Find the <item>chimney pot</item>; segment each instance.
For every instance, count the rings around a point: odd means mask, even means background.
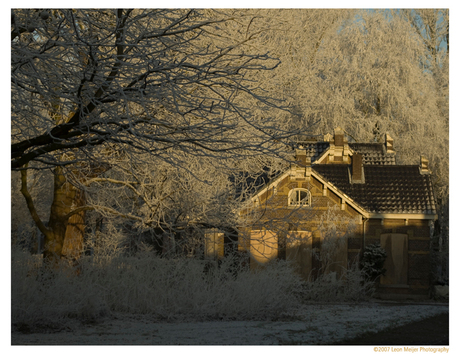
[[[389,153],[394,154],[396,153],[394,149],[394,139],[390,137],[390,136],[387,132],[385,135],[385,142],[386,152]]]
[[[420,167],[420,173],[423,174],[430,174],[431,172],[428,168],[428,162],[429,162],[427,158],[423,156],[420,156],[420,164],[419,169]]]
[[[333,136],[330,134],[328,133],[324,135],[323,140],[325,142],[329,142],[332,140]]]

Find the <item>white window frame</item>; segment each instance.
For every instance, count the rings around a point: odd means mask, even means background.
[[[295,188],[290,191],[288,197],[288,206],[293,207],[310,207],[311,205],[311,194],[309,190],[304,188]],[[305,192],[307,193],[307,197],[301,200],[300,199],[300,194],[301,192]],[[295,194],[295,201],[293,201],[293,194]]]

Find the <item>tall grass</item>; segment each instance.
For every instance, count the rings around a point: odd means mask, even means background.
[[[167,259],[158,257],[151,253],[142,253],[135,257],[118,256],[112,257],[86,257],[81,260],[77,275],[74,268],[62,266],[56,269],[45,269],[39,265],[37,259],[26,253],[15,251],[12,256],[12,322],[32,324],[45,321],[60,322],[70,318],[85,320],[94,320],[105,316],[113,312],[121,312],[135,314],[149,314],[161,318],[226,319],[244,319],[269,318],[297,306],[299,302],[298,294],[302,283],[299,277],[285,263],[275,263],[257,272],[250,271],[234,259],[226,259],[219,265],[192,258]]]
[[[344,269],[340,276],[337,278],[336,272],[333,272],[322,274],[316,279],[303,284],[302,295],[303,300],[311,301],[332,302],[350,302],[363,301],[368,299],[375,293],[375,283],[366,278],[364,272],[359,267],[357,263],[355,263],[348,269]]]
[[[340,279],[336,280],[333,273],[326,274],[313,281],[303,282],[288,262],[280,261],[274,262],[257,271],[251,270],[237,259],[228,257],[219,264],[194,258],[165,259],[157,256],[152,252],[142,252],[134,256],[124,256],[119,253],[94,255],[81,258],[78,268],[64,265],[50,269],[43,266],[40,258],[23,251],[12,250],[12,324],[32,327],[45,323],[61,325],[72,319],[83,321],[94,321],[116,313],[145,314],[157,319],[204,320],[219,319],[228,320],[277,319],[284,313],[292,313],[304,301],[358,301],[366,299],[373,288],[373,284],[364,281],[360,270],[356,267],[345,271]]]

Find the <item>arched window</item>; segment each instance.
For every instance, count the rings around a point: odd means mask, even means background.
[[[288,205],[291,206],[310,206],[311,204],[311,196],[310,192],[306,189],[298,188],[291,190],[288,197]]]

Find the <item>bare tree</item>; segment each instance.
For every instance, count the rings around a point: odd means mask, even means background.
[[[288,100],[297,114],[287,114],[283,116],[286,127],[309,126],[309,134],[323,135],[341,126],[351,138],[359,142],[370,142],[379,140],[386,131],[395,138],[398,164],[417,164],[422,153],[429,158],[437,195],[448,195],[448,83],[448,11],[430,9],[401,11],[367,10],[359,11],[325,10],[272,10],[275,15],[279,11],[281,20],[272,17],[273,29],[263,36],[267,48],[282,59],[280,66],[273,73],[265,73],[273,77],[265,81],[275,83],[274,92]]]
[[[240,169],[253,173],[264,166],[283,167],[279,160],[262,161],[263,155],[284,155],[283,138],[308,130],[310,134],[325,134],[340,126],[357,142],[376,141],[385,131],[395,138],[398,163],[415,165],[422,153],[429,158],[436,190],[444,206],[448,196],[448,17],[448,12],[443,10],[384,11],[329,10],[181,10],[15,10],[12,25],[12,169],[54,167],[66,182],[56,189],[54,200],[58,206],[66,193],[74,193],[73,206],[59,217],[65,231],[68,218],[96,206],[108,217],[121,210],[136,223],[148,225],[188,225],[215,221],[216,190],[209,181],[228,191],[228,178],[218,170],[223,167],[227,176]],[[131,199],[141,198],[143,205],[132,209],[105,192],[110,182]],[[30,197],[25,197],[37,224],[45,234],[56,227],[41,224]],[[68,179],[78,189],[87,191],[86,199],[76,198],[77,192],[67,185]],[[230,215],[231,203],[227,203],[220,215]],[[198,212],[197,205],[209,205],[205,209]],[[196,191],[200,189],[208,191],[197,197]],[[288,109],[279,110],[281,100]]]
[[[257,11],[254,22],[266,29],[258,39],[261,45],[282,61],[275,71],[261,73],[263,86],[266,90],[276,96],[284,99],[291,109],[289,112],[273,112],[286,127],[294,130],[301,126],[309,127],[309,133],[313,134],[318,133],[319,122],[324,121],[328,113],[328,108],[319,83],[323,80],[322,73],[325,67],[331,67],[334,54],[327,45],[335,37],[347,21],[353,19],[357,10],[339,9],[268,9]],[[332,62],[327,63],[323,60],[329,55]],[[320,129],[325,129],[323,124]]]
[[[217,159],[240,158],[262,153],[276,153],[283,138],[291,134],[281,129],[273,119],[252,114],[252,107],[256,106],[259,113],[280,103],[268,98],[254,79],[253,72],[273,69],[279,64],[277,60],[249,45],[260,32],[250,25],[252,18],[232,11],[194,10],[23,10],[12,11],[12,77],[12,170],[21,170],[23,194],[35,223],[45,236],[45,257],[61,256],[69,218],[79,213],[81,218],[88,207],[75,182],[98,177],[112,167],[105,161],[117,159],[133,161],[145,153],[152,154],[159,161],[182,169],[172,153]],[[36,210],[33,199],[28,191],[27,172],[28,168],[47,168],[55,166],[54,196],[48,226],[43,223]],[[75,183],[69,184],[70,172]]]
[[[424,45],[425,55],[422,63],[424,70],[432,75],[436,91],[432,94],[436,101],[436,112],[443,125],[443,131],[436,130],[438,144],[435,144],[431,157],[434,163],[433,170],[435,178],[434,182],[438,199],[438,219],[435,229],[435,236],[433,240],[433,249],[441,253],[434,252],[435,258],[441,257],[436,263],[441,265],[441,271],[436,271],[443,282],[448,278],[448,269],[444,264],[448,264],[449,242],[449,157],[448,147],[449,109],[449,9],[414,9],[412,10],[404,10],[399,14],[409,22]]]
[[[259,21],[264,21],[270,16],[270,29],[259,39],[264,41],[265,47],[282,60],[276,71],[264,73],[271,77],[266,81],[269,89],[287,100],[296,114],[280,114],[279,119],[287,127],[309,126],[309,135],[321,135],[331,132],[338,126],[344,129],[351,141],[364,142],[373,142],[381,140],[385,132],[395,138],[396,160],[398,164],[419,164],[421,154],[428,158],[438,205],[438,221],[435,228],[434,248],[447,252],[449,225],[449,58],[449,10],[442,9],[373,10],[267,10]]]
[[[363,142],[379,141],[386,132],[395,138],[396,159],[398,164],[419,164],[420,155],[428,156],[435,192],[438,198],[438,222],[435,229],[437,235],[435,247],[447,251],[449,224],[449,49],[449,11],[445,9],[410,9],[405,10],[369,10],[345,12],[321,10],[285,10],[282,17],[289,25],[282,27],[284,31],[270,31],[271,39],[266,34],[268,48],[278,54],[279,49],[282,62],[278,69],[272,73],[281,95],[288,97],[297,115],[284,115],[285,124],[290,127],[310,126],[310,134],[326,134],[341,125],[352,140]]]

